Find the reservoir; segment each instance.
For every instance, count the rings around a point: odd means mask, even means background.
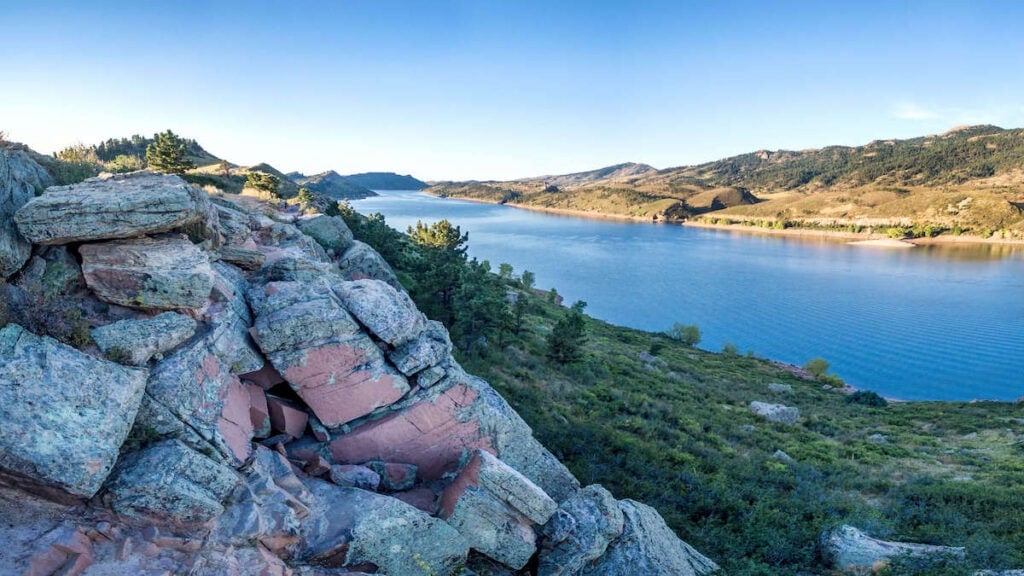
[[[674,322],[699,325],[703,338],[699,347],[718,352],[727,342],[763,357],[800,365],[815,356],[827,359],[833,372],[857,388],[873,390],[887,397],[909,400],[1016,399],[1024,395],[1024,247],[999,245],[943,245],[898,250],[848,245],[834,240],[768,236],[658,224],[595,220],[539,213],[511,207],[437,198],[413,191],[382,191],[380,196],[351,203],[361,214],[382,213],[390,226],[402,231],[419,220],[429,223],[445,218],[469,234],[469,255],[490,262],[494,271],[502,261],[512,265],[517,276],[525,269],[535,273],[537,289],[556,288],[568,304],[578,299],[588,302],[587,314],[615,324],[656,332],[667,330]]]

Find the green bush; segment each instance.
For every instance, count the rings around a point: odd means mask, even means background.
[[[846,396],[846,403],[857,404],[875,407],[884,407],[888,405],[888,401],[878,394],[872,391],[864,390],[860,390]]]
[[[675,323],[670,329],[666,331],[666,335],[672,339],[692,347],[700,343],[702,338],[698,325],[686,325],[679,323]]]
[[[818,357],[810,360],[804,365],[804,369],[817,379],[820,379],[828,370],[830,365],[825,359]]]

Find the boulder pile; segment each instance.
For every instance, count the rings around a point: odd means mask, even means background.
[[[473,574],[473,565],[504,565],[508,574],[707,574],[718,567],[678,539],[653,509],[629,500],[617,501],[599,485],[585,487],[533,437],[530,428],[485,381],[465,373],[454,359],[445,327],[421,315],[383,258],[354,238],[340,217],[301,217],[226,196],[210,196],[176,176],[142,172],[94,179],[25,196],[48,182],[45,170],[9,170],[11,151],[0,150],[0,243],[6,294],[13,304],[35,291],[33,265],[47,278],[53,250],[63,250],[62,267],[76,267],[49,297],[78,299],[93,341],[70,346],[11,322],[0,330],[0,516],[0,565],[25,574],[264,574]]]

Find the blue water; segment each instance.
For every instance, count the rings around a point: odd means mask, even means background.
[[[891,397],[910,400],[1018,399],[1024,394],[1024,249],[1002,246],[933,247],[898,250],[849,246],[841,242],[760,236],[679,226],[594,220],[537,213],[510,207],[434,198],[418,192],[383,191],[381,196],[351,203],[361,213],[381,212],[391,226],[403,231],[419,219],[429,223],[445,217],[469,234],[469,254],[496,266],[503,261],[512,264],[517,275],[525,269],[535,272],[537,288],[554,288],[569,302],[585,300],[588,314],[615,324],[662,332],[676,322],[699,325],[703,336],[700,347],[718,351],[727,341],[761,356],[799,365],[818,355],[829,360],[833,372],[853,385]]]

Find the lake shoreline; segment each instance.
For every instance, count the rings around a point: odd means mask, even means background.
[[[879,242],[891,240],[905,244],[922,246],[935,245],[997,245],[1024,246],[1024,240],[1018,240],[998,238],[983,238],[978,236],[941,234],[937,236],[907,239],[893,239],[882,233],[861,233],[796,227],[783,229],[762,228],[740,224],[716,224],[704,222],[675,220],[665,220],[642,217],[560,208],[542,207],[513,203],[504,203],[474,198],[455,196],[438,196],[423,190],[419,191],[435,198],[460,200],[475,203],[506,206],[534,212],[577,217],[596,220],[646,223],[661,225],[679,225],[694,228],[739,232],[744,234],[828,239],[854,244],[864,242],[864,246],[900,248],[909,247]]]

